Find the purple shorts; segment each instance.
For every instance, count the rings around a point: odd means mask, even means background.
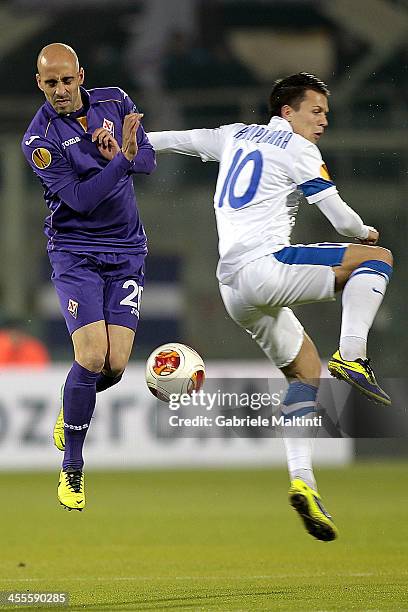
[[[144,264],[145,254],[105,253],[74,253],[62,251],[51,251],[49,255],[53,271],[51,277],[59,298],[61,308],[70,334],[81,327],[93,322],[103,320],[108,324],[114,324],[136,330],[139,320],[140,304],[144,283]]]

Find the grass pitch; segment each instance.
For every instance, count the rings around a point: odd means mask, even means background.
[[[260,610],[323,611],[408,610],[408,575],[407,464],[367,463],[339,470],[319,470],[318,477],[324,501],[339,527],[340,539],[331,543],[318,542],[309,536],[287,501],[288,484],[285,470],[128,472],[127,473],[86,473],[87,507],[83,513],[65,511],[56,503],[57,474],[0,474],[1,498],[0,547],[0,591],[67,591],[70,595],[70,610]],[[10,606],[0,606],[0,610],[17,609]]]

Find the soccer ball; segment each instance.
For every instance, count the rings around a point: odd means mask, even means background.
[[[172,394],[180,395],[185,394],[191,395],[192,391],[199,391],[204,383],[205,377],[205,368],[203,360],[195,350],[183,344],[174,342],[160,346],[153,351],[147,360],[146,369],[146,383],[152,394],[161,400],[168,402]]]

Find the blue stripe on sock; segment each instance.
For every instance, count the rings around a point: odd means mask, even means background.
[[[296,381],[289,384],[285,397],[282,403],[287,406],[300,402],[311,401],[315,402],[316,400],[318,389],[317,387]]]
[[[368,260],[362,263],[355,269],[363,268],[365,267],[378,272],[386,275],[390,279],[392,275],[393,270],[392,266],[383,261],[375,260]]]
[[[354,276],[363,275],[372,275],[379,276],[388,282],[389,278],[386,274],[377,271],[364,269],[360,270],[358,267],[350,276],[350,279],[356,277]]]
[[[281,412],[281,416],[282,416],[287,420],[291,420],[295,417],[300,417],[309,414],[316,414],[317,411],[315,407],[305,407],[307,408],[302,408],[293,412],[289,414],[284,414],[286,413]]]

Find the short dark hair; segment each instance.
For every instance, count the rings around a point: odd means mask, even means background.
[[[326,84],[315,76],[305,72],[301,72],[276,81],[269,98],[269,108],[270,116],[281,116],[281,110],[283,105],[289,105],[297,110],[305,97],[306,91],[313,90],[323,94],[329,96],[330,92]]]

